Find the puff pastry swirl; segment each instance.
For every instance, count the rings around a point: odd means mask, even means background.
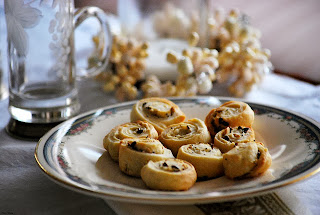
[[[218,147],[221,151],[223,153],[224,153],[230,150],[235,147],[238,143],[243,143],[253,141],[255,140],[255,135],[253,129],[250,127],[245,127],[240,126],[236,127],[228,127],[220,131],[215,135],[214,140],[214,146]]]
[[[186,161],[178,159],[167,159],[157,162],[149,161],[148,164],[143,167],[141,171],[141,178],[149,188],[157,190],[163,190],[176,191],[187,190],[195,184],[197,178],[197,174],[193,165]]]
[[[229,126],[232,127],[242,126],[245,127],[252,127],[252,126],[254,119],[254,113],[250,106],[247,104],[243,102],[237,101],[229,101],[216,108],[212,109],[208,114],[205,119],[205,123],[207,126],[209,131],[213,138],[220,130],[224,129]]]
[[[131,176],[140,177],[141,170],[143,166],[147,164],[150,160],[154,161],[158,161],[163,160],[169,158],[174,158],[171,151],[165,148],[159,140],[147,138],[131,138],[122,140],[119,149],[119,164],[120,170],[126,174]]]
[[[209,132],[204,122],[196,117],[185,122],[177,123],[179,124],[174,124],[169,126],[160,134],[159,139],[167,148],[171,149],[172,153],[175,155],[177,155],[179,149],[182,145],[200,143],[198,142],[205,143],[210,143],[211,141],[211,137]]]
[[[158,138],[158,134],[153,125],[145,121],[139,121],[135,122],[127,123],[120,125],[119,125],[114,128],[104,137],[103,141],[103,145],[104,147],[108,152],[113,160],[118,161],[119,153],[119,149],[120,141],[126,138],[151,138],[156,139]]]
[[[209,144],[200,143],[196,144],[190,144],[180,147],[177,157],[179,159],[185,160],[189,162],[195,167],[197,174],[198,178],[203,178],[201,179],[217,177],[223,175],[224,170],[223,167],[223,159],[221,151],[216,147],[213,147]]]
[[[270,167],[272,163],[272,158],[264,144],[260,142],[250,142],[246,143],[240,143],[234,148],[229,151],[223,155],[223,164],[225,171],[225,175],[230,178],[234,178],[255,177],[259,175],[264,173]]]
[[[272,163],[272,159],[270,154],[268,150],[264,145],[263,143],[259,142],[257,142],[258,152],[257,157],[257,161],[256,166],[252,169],[248,175],[248,177],[255,177],[259,175],[264,173],[270,167]]]
[[[151,98],[147,98],[139,100],[133,107],[131,113],[130,118],[131,116],[131,121],[142,120],[147,121],[153,125],[159,134],[168,126],[172,124],[183,122],[185,119],[185,115],[177,105],[169,100],[164,98],[153,97]]]

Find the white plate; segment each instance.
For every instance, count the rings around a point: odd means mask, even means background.
[[[184,204],[227,201],[250,196],[259,195],[296,182],[306,178],[320,171],[320,124],[302,115],[285,110],[253,103],[249,103],[255,113],[255,121],[253,127],[257,135],[257,141],[263,141],[268,148],[273,159],[272,167],[263,175],[257,178],[241,180],[230,180],[224,177],[198,182],[188,191],[178,192],[155,191],[146,188],[142,180],[124,175],[119,169],[117,164],[111,160],[103,147],[102,142],[105,135],[115,126],[129,121],[131,108],[135,102],[127,102],[88,112],[61,124],[49,131],[39,142],[36,148],[35,155],[36,160],[41,169],[52,179],[59,184],[71,189],[87,194],[108,199],[133,202],[157,204]],[[172,98],[171,100],[180,106],[188,118],[197,117],[203,120],[211,109],[230,99],[226,98],[204,97],[194,97],[192,98]]]

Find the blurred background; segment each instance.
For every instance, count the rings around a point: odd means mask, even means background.
[[[276,73],[284,74],[314,84],[320,84],[320,44],[319,40],[320,30],[320,1],[316,0],[307,0],[303,1],[295,0],[273,0],[265,1],[243,0],[230,0],[226,1],[220,0],[209,0],[209,10],[220,7],[227,10],[237,8],[242,12],[249,16],[251,25],[259,29],[262,33],[261,41],[262,46],[271,50],[271,62],[273,63]],[[88,5],[98,6],[107,12],[117,15],[119,10],[117,0],[75,0],[76,7],[80,7]],[[146,11],[149,5],[152,1],[145,1],[144,8]]]

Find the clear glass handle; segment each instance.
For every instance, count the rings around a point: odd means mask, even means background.
[[[103,10],[97,7],[94,7],[90,6],[88,7],[84,7],[77,10],[74,16],[74,25],[76,29],[82,22],[88,18],[93,17],[97,18],[99,22],[103,39],[104,42],[100,43],[104,46],[101,49],[101,50],[99,58],[99,62],[97,62],[96,66],[91,68],[77,68],[76,66],[77,74],[77,79],[80,79],[86,77],[91,77],[98,74],[105,69],[108,63],[109,56],[112,43],[112,36],[109,25],[107,21],[107,16]]]

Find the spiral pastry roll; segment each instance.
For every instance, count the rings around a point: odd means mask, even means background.
[[[195,167],[197,174],[198,178],[210,178],[217,177],[222,175],[224,171],[223,166],[223,158],[221,152],[218,148],[214,147],[210,147],[212,146],[209,144],[200,143],[196,144],[190,144],[180,147],[177,157],[179,159],[185,160],[189,162]]]
[[[126,174],[131,176],[140,177],[140,173],[143,166],[147,164],[149,160],[156,161],[163,160],[169,158],[174,158],[171,151],[165,148],[159,140],[147,138],[131,138],[122,140],[119,149],[119,164],[120,170]]]
[[[271,165],[272,163],[272,159],[270,154],[267,148],[263,146],[265,145],[264,144],[260,142],[257,142],[258,151],[257,158],[257,163],[255,167],[254,167],[248,175],[248,177],[255,177],[259,175],[264,173]]]
[[[211,137],[209,132],[204,122],[196,117],[185,122],[183,122],[176,124],[171,125],[168,127],[160,134],[159,139],[167,148],[171,149],[172,153],[175,155],[177,155],[179,149],[182,145],[200,143],[198,142],[205,143],[210,143],[211,141]]]
[[[212,137],[221,130],[226,128],[227,127],[235,127],[239,126],[248,127],[252,127],[252,126],[254,119],[254,113],[250,106],[247,104],[243,102],[235,101],[230,101],[225,103],[217,108],[212,109],[206,117],[205,122]]]
[[[228,127],[220,131],[215,135],[214,140],[214,146],[218,147],[221,151],[223,153],[224,153],[230,150],[235,147],[238,143],[243,143],[253,141],[255,140],[255,135],[253,129],[250,127],[245,127],[240,126],[236,127]]]
[[[258,147],[256,143],[254,142],[249,142],[247,143],[240,143],[232,149],[226,153],[223,154],[223,163],[225,175],[231,179],[236,178],[248,176],[249,173],[254,169],[257,164],[258,158],[257,160],[258,154]]]
[[[183,122],[185,119],[185,115],[176,104],[167,99],[163,98],[154,97],[152,98],[146,98],[138,101],[133,107],[131,113],[131,121],[142,120],[147,121],[153,125],[159,134],[168,126],[172,124]]]
[[[195,184],[197,178],[197,174],[193,165],[186,161],[178,159],[168,159],[156,162],[150,161],[149,160],[148,164],[143,167],[141,171],[141,177],[144,182],[149,188],[157,190],[161,190],[178,191],[187,190]]]
[[[119,149],[120,141],[126,138],[151,138],[156,139],[158,138],[158,134],[154,127],[149,123],[145,121],[136,121],[138,122],[127,123],[120,125],[117,126],[110,131],[104,138],[103,142],[104,148],[108,151],[110,155],[113,160],[118,161],[119,153]]]

